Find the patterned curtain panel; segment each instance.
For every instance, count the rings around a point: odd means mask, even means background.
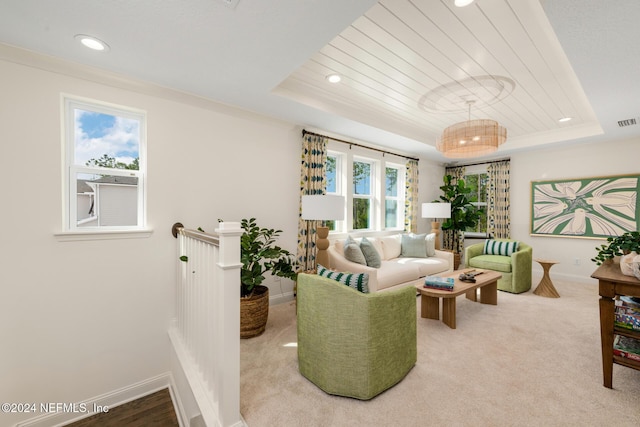
[[[456,166],[454,167],[446,167],[445,170],[445,175],[451,175],[453,178],[452,183],[456,183],[458,179],[463,178],[465,174],[466,170],[465,166]]]
[[[307,271],[315,268],[315,255],[316,229],[318,221],[311,221],[303,220],[301,214],[301,201],[302,195],[318,195],[325,194],[326,190],[326,184],[325,167],[327,156],[326,150],[327,142],[327,138],[315,135],[305,134],[302,141],[301,164],[300,197],[297,258],[298,264],[298,271]]]
[[[451,250],[461,255],[464,251],[464,234],[459,232],[457,236],[453,230],[442,230],[443,240],[443,248]],[[451,175],[453,179],[452,180],[452,184],[456,184],[458,179],[463,178],[466,170],[464,166],[459,166],[455,167],[445,167],[445,175]]]
[[[488,195],[487,199],[488,217],[488,223],[487,225],[489,236],[496,238],[510,238],[510,160],[503,161],[492,163],[487,167],[488,181]]]
[[[405,192],[405,231],[415,233],[417,233],[418,213],[418,161],[414,160],[408,160],[406,167]]]

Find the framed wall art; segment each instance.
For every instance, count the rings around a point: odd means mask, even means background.
[[[573,237],[593,238],[595,239],[621,235],[625,232],[640,230],[640,210],[637,200],[640,189],[640,175],[622,175],[616,176],[539,181],[531,182],[531,235],[538,236]]]

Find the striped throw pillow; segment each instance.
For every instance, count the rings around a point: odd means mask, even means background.
[[[338,272],[327,269],[318,264],[317,269],[317,275],[331,279],[364,293],[369,293],[368,283],[369,275],[366,273],[352,273]]]
[[[485,241],[483,253],[489,255],[494,255],[511,256],[513,253],[518,251],[519,243],[518,241],[500,241],[488,239]]]

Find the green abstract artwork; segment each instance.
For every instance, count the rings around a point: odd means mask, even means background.
[[[603,238],[622,235],[624,232],[640,230],[640,210],[637,203],[637,197],[640,190],[640,175],[619,176],[573,179],[542,181],[531,182],[531,235],[544,236]]]

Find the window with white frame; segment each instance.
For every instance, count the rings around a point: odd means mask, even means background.
[[[373,189],[373,181],[375,169],[373,162],[365,159],[354,159],[353,166],[352,183],[353,181],[352,202],[353,218],[352,225],[352,229],[356,230],[361,229],[372,229],[373,219],[374,194]]]
[[[348,232],[354,230],[360,231],[401,230],[404,226],[405,172],[405,166],[400,162],[393,163],[386,160],[384,155],[365,149],[354,149],[346,148],[338,142],[331,145],[328,151],[326,167],[326,184],[327,194],[345,195],[347,210],[344,221],[329,222],[331,232]]]
[[[343,195],[342,184],[342,156],[336,153],[328,152],[325,171],[326,179],[326,193],[333,195]],[[338,230],[338,225],[336,221],[331,220],[324,223],[331,230]]]
[[[399,165],[387,164],[385,167],[385,191],[384,206],[385,210],[384,221],[384,229],[395,229],[402,228],[404,223],[404,193],[405,183],[404,179],[405,175],[404,167]]]
[[[146,169],[145,146],[146,118],[144,112],[128,108],[68,97],[64,97],[65,149],[65,231],[114,231],[143,229],[145,225],[145,201],[144,186]]]
[[[487,205],[488,175],[486,171],[486,166],[482,164],[482,168],[470,168],[466,172],[464,177],[465,185],[473,190],[468,196],[469,200],[478,210],[481,214],[478,223],[475,228],[467,228],[465,231],[465,235],[472,236],[481,236],[483,237],[487,235],[488,212]]]

